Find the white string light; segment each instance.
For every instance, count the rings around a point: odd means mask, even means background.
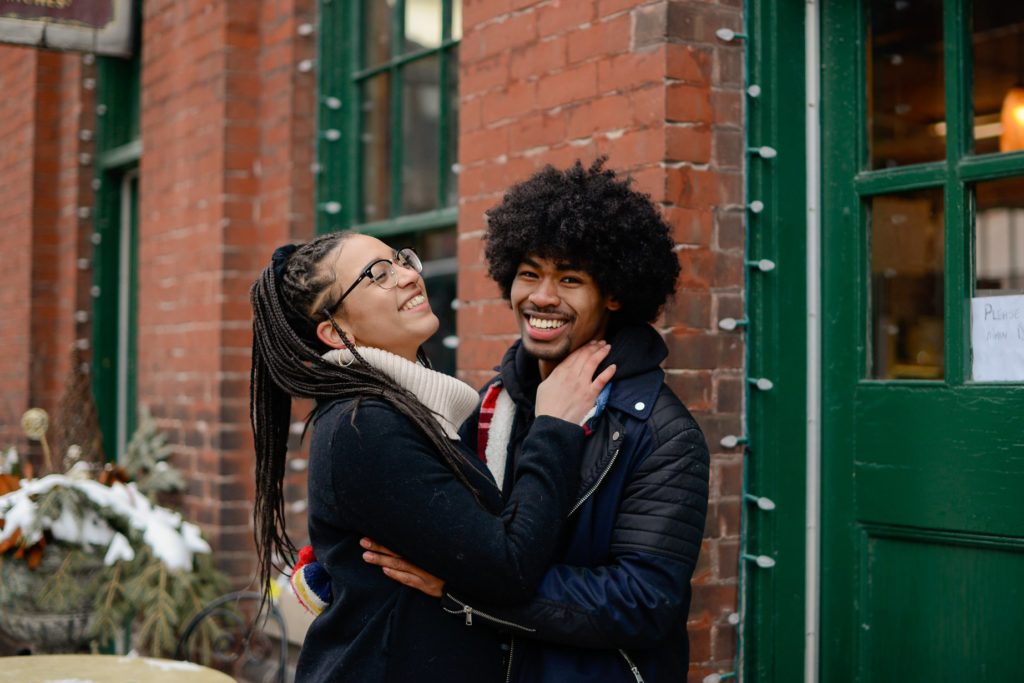
[[[758,496],[749,493],[744,495],[744,498],[756,504],[758,508],[764,511],[773,511],[776,507],[774,501],[766,497]]]
[[[773,389],[774,385],[770,379],[761,377],[762,378],[751,378],[747,381],[761,391],[769,391]]]
[[[776,157],[778,153],[775,148],[768,146],[761,146],[759,147],[754,147],[748,148],[748,152],[757,155],[764,159],[772,159]]]
[[[747,265],[755,268],[762,272],[770,272],[775,269],[776,265],[773,260],[765,259],[760,259],[758,260],[754,260],[746,261]]]
[[[728,449],[734,448],[738,445],[747,443],[747,437],[743,436],[734,435],[729,435],[723,436],[719,443],[722,447]]]
[[[719,320],[718,325],[719,328],[726,331],[732,331],[739,327],[743,327],[747,325],[749,321],[745,318],[737,319],[728,317]]]
[[[744,553],[741,558],[754,563],[760,568],[769,569],[774,567],[776,563],[774,559],[766,555],[755,555]]]
[[[760,200],[753,200],[748,204],[748,208],[752,213],[757,214],[762,213],[765,207],[764,203]]]
[[[731,42],[737,39],[743,39],[747,38],[747,34],[736,32],[728,28],[720,28],[716,30],[715,35],[720,39],[726,42]]]

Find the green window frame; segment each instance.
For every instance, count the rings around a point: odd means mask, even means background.
[[[450,97],[453,87],[452,70],[457,68],[461,8],[458,0],[434,0],[441,10],[441,37],[439,45],[405,52],[407,7],[417,0],[395,0],[390,11],[390,55],[376,65],[366,63],[368,16],[364,10],[372,0],[357,2],[321,1],[320,67],[317,147],[319,177],[317,185],[317,228],[320,233],[341,229],[354,229],[380,237],[455,225],[458,209],[451,200],[455,181],[449,137],[457,134],[457,110]],[[405,77],[411,67],[426,64],[435,57],[437,62],[439,87],[436,180],[436,208],[415,212],[403,211],[403,163],[406,150],[403,144],[403,86]],[[363,195],[366,179],[362,171],[363,153],[361,134],[365,120],[361,89],[373,79],[386,74],[389,106],[386,124],[390,146],[386,167],[390,185],[386,217],[368,219]]]
[[[320,0],[319,83],[317,134],[317,233],[349,229],[378,237],[397,247],[415,247],[424,259],[424,278],[433,307],[440,320],[440,330],[424,347],[435,368],[454,375],[456,338],[453,304],[456,292],[457,152],[458,118],[457,101],[458,53],[461,31],[461,0],[395,0],[391,5],[373,0]],[[405,86],[424,73],[437,79],[437,114],[436,139],[427,141],[436,146],[436,162],[428,179],[419,167],[416,175],[410,174],[406,162],[413,150],[406,148],[406,138],[418,141]],[[365,135],[382,135],[386,149],[377,148],[387,185],[385,205],[374,212],[368,210]],[[409,18],[420,19],[424,10],[435,20],[440,11],[440,31],[436,45],[414,46],[406,39],[424,26],[420,23],[406,25]],[[425,179],[428,187],[433,184],[433,207],[409,210],[404,193],[407,183]],[[387,50],[369,60],[373,22],[388,26],[386,31],[375,35],[386,38]],[[372,112],[367,107],[374,102],[363,93],[375,83],[386,86],[377,93],[386,104],[387,112]],[[368,131],[372,116],[384,117]]]
[[[945,159],[874,170],[869,169],[869,147],[866,49],[869,31],[867,1],[856,3],[855,9],[844,10],[846,18],[833,24],[833,44],[824,46],[823,58],[828,59],[834,48],[835,58],[829,60],[832,86],[826,89],[835,92],[849,89],[849,95],[842,98],[851,106],[837,109],[830,120],[832,131],[852,131],[854,155],[849,147],[828,142],[830,130],[822,131],[831,157],[827,163],[833,170],[852,175],[854,191],[859,199],[862,234],[867,235],[867,205],[874,197],[918,190],[941,189],[944,201],[944,377],[940,382],[954,386],[971,381],[970,313],[969,300],[974,293],[975,248],[973,186],[979,182],[1024,176],[1024,152],[974,153],[974,141],[972,25],[973,3],[968,0],[943,0],[943,75],[945,83],[946,139]],[[869,338],[868,292],[862,292],[859,339]],[[868,354],[863,354],[859,376],[870,382],[914,382],[918,380],[871,380]],[[870,244],[862,238],[859,258],[863,273],[870,265]],[[858,50],[839,50],[841,43],[860,45]]]

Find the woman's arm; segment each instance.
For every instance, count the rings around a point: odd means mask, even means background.
[[[577,481],[583,442],[583,428],[551,416],[538,417],[523,445],[512,493],[500,515],[491,514],[432,452],[426,440],[408,419],[379,402],[365,402],[353,416],[339,406],[321,416],[318,426],[334,421],[334,430],[320,440],[314,437],[314,447],[327,448],[331,458],[332,496],[345,525],[384,544],[430,572],[445,577],[450,589],[493,596],[495,600],[521,601],[533,594],[553,553]],[[480,476],[478,486],[494,486]]]

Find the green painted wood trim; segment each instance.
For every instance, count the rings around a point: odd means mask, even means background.
[[[353,80],[362,81],[404,65],[445,52],[449,48],[459,44],[459,40],[446,39],[437,47],[424,49],[394,56],[389,62],[369,68],[357,71],[352,74]]]
[[[970,75],[972,71],[971,26],[971,10],[963,0],[944,0],[944,59],[947,132],[947,163],[950,170],[945,181],[944,317],[944,376],[947,383],[959,386],[970,373],[970,297],[973,293],[973,286],[969,284],[972,276],[974,246],[972,212],[964,185],[956,173],[956,163],[973,148],[973,108]]]
[[[970,156],[960,160],[958,167],[958,173],[961,180],[967,182],[971,182],[996,179],[1009,176],[1024,175],[1024,151],[1008,153],[992,154],[977,156]]]
[[[128,355],[128,380],[126,405],[134,407],[137,401],[136,387],[137,335],[134,312],[137,308],[137,282],[132,272],[128,282],[122,282],[120,270],[121,226],[121,181],[123,174],[137,164],[142,152],[142,144],[139,138],[139,107],[141,83],[140,57],[136,56],[128,60],[103,56],[97,60],[97,85],[96,178],[100,183],[95,195],[94,222],[92,337],[92,381],[106,457],[111,460],[117,457],[117,383],[119,311],[118,293],[122,287],[130,287]],[[137,263],[137,195],[131,207],[131,263]],[[129,408],[125,430],[130,436],[136,418],[135,410]]]
[[[916,190],[941,185],[945,182],[947,175],[947,168],[945,162],[931,163],[880,170],[862,171],[854,179],[854,185],[856,192],[862,196]]]
[[[762,214],[747,213],[748,257],[773,259],[778,267],[770,273],[751,272],[748,279],[747,375],[769,377],[776,385],[771,392],[750,392],[747,401],[747,425],[750,451],[745,460],[747,487],[752,494],[769,497],[778,505],[772,513],[750,505],[744,510],[748,553],[771,555],[778,562],[770,571],[745,564],[747,594],[743,636],[743,676],[750,681],[799,681],[803,678],[806,492],[805,462],[806,452],[806,235],[807,215],[806,186],[804,4],[780,0],[751,0],[748,4],[748,82],[762,86],[762,96],[746,100],[748,145],[773,145],[780,154],[770,162],[751,157],[747,165],[748,198],[765,202]]]
[[[850,182],[867,163],[867,132],[859,122],[864,120],[865,66],[861,48],[864,20],[860,2],[821,2],[821,63],[829,68],[822,80],[822,252],[823,256],[822,287],[822,357],[825,361],[822,379],[822,454],[820,622],[819,680],[826,682],[852,680],[860,634],[851,605],[856,594],[858,561],[854,550],[860,542],[853,523],[854,504],[852,487],[836,483],[852,481],[852,464],[849,459],[824,455],[845,452],[844,435],[853,434],[852,387],[862,376],[867,344],[858,312],[865,310],[866,288],[851,288],[849,283],[862,282],[866,270],[866,240],[863,234],[862,203]],[[855,154],[850,154],[848,136],[856,138]],[[850,303],[832,308],[831,303],[845,300]]]
[[[109,170],[130,165],[137,164],[142,154],[142,143],[141,139],[136,139],[119,146],[97,154],[96,161],[96,166],[102,170]]]
[[[352,226],[352,229],[378,237],[385,237],[390,235],[423,230],[453,226],[457,221],[458,213],[457,207],[449,207],[433,211],[396,218],[396,219]]]

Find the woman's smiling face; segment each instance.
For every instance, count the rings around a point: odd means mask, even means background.
[[[393,249],[376,238],[360,234],[353,234],[342,241],[323,261],[323,267],[334,269],[335,281],[317,306],[331,306],[360,277],[373,262],[382,259],[391,261],[398,281],[387,290],[374,283],[370,277],[363,278],[331,313],[336,322],[355,345],[379,348],[414,361],[418,348],[438,330],[439,320],[430,307],[422,277],[415,269],[400,264]],[[331,347],[340,348],[344,345],[328,319],[317,325],[318,337]]]

